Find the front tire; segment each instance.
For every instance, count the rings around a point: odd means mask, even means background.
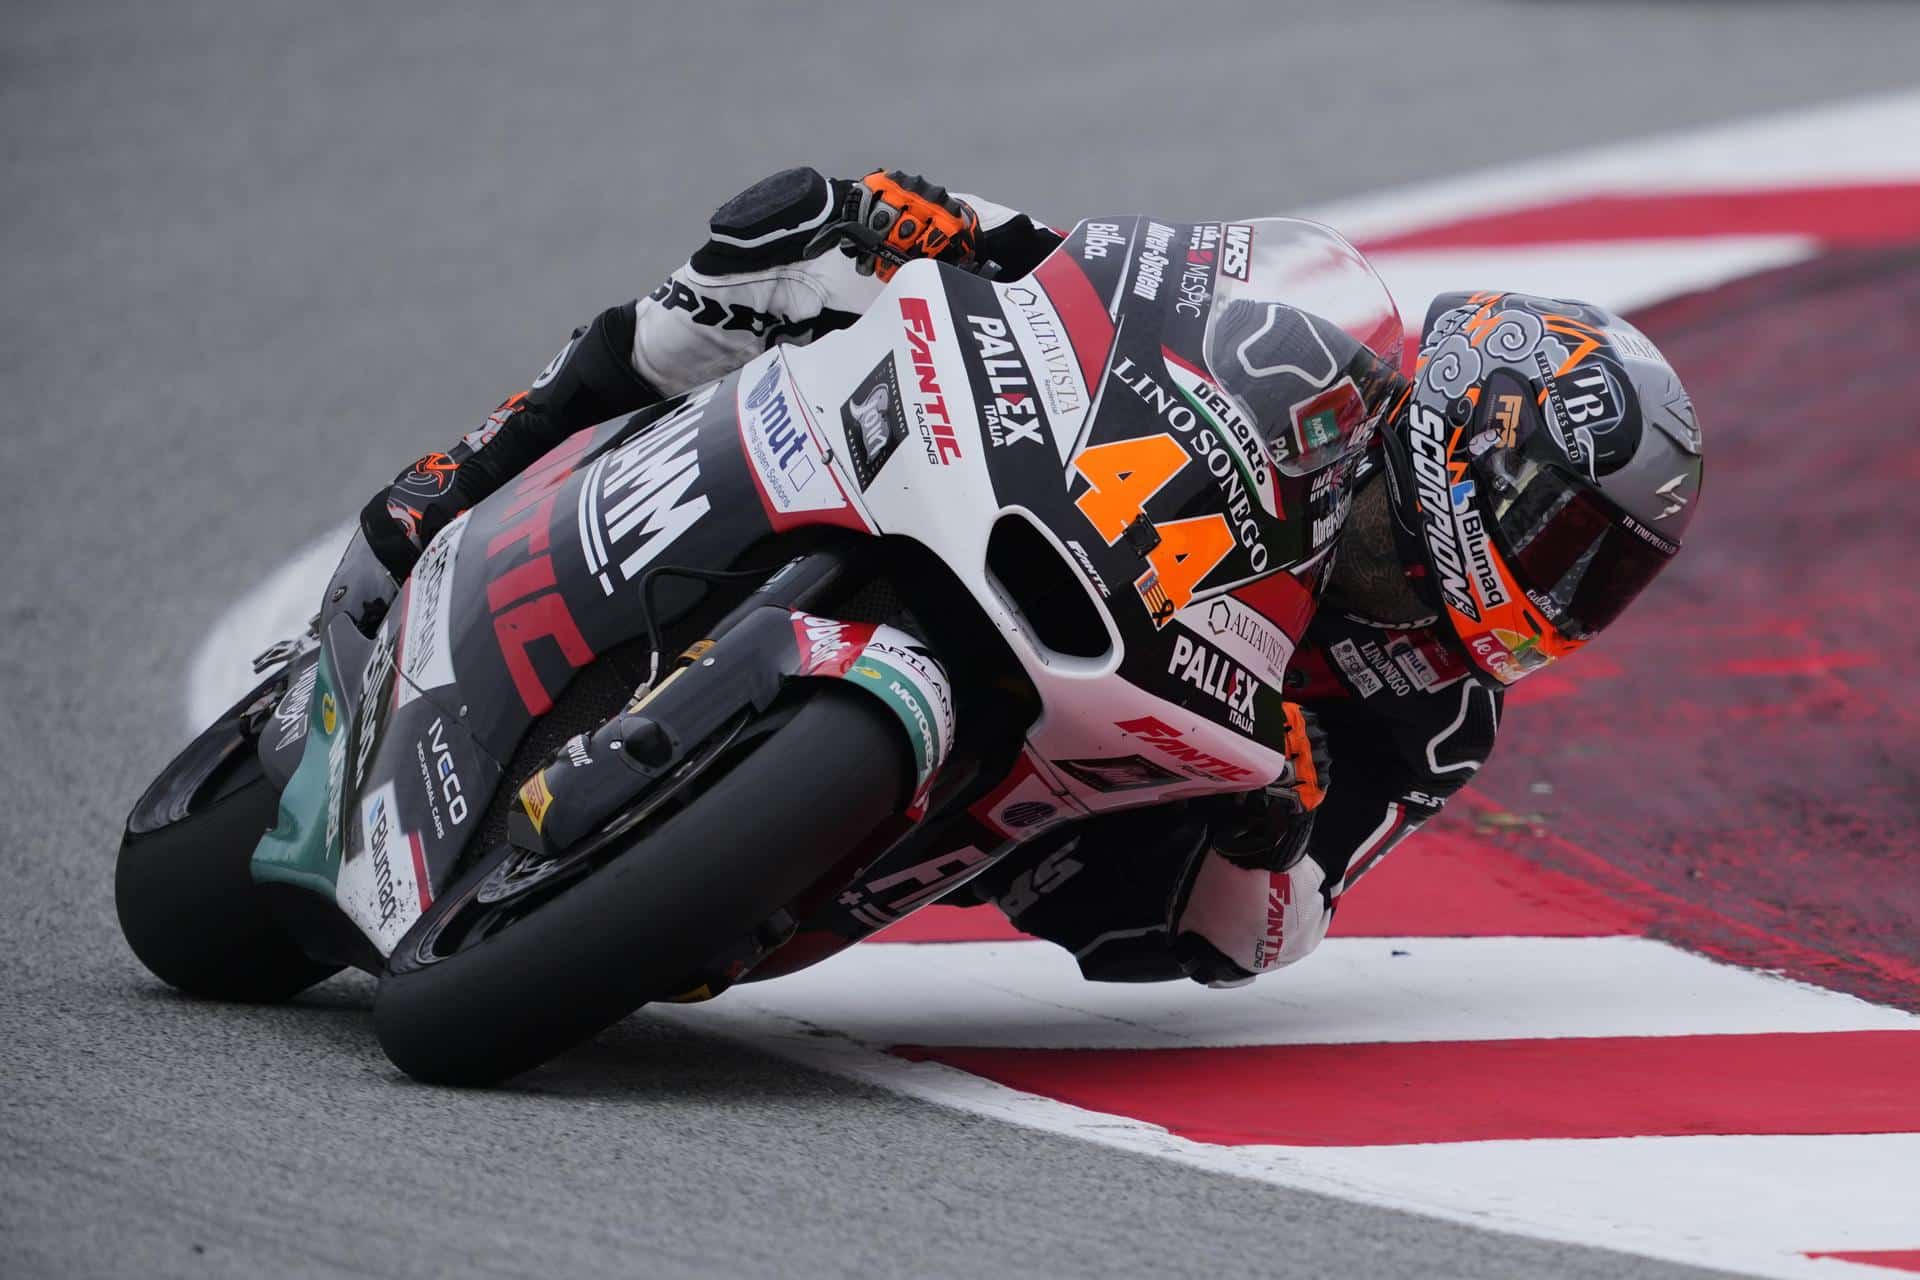
[[[271,679],[205,732],[170,764],[134,809],[116,861],[115,898],[120,927],[133,953],[157,977],[190,996],[249,1002],[281,1002],[338,971],[338,967],[310,959],[275,922],[251,878],[251,858],[258,841],[278,820],[278,793],[261,767],[249,712],[272,685]]]
[[[602,1030],[650,1000],[672,995],[719,952],[777,915],[904,805],[910,774],[903,734],[873,697],[846,685],[819,681],[796,712],[682,809],[636,844],[467,949],[423,962],[422,945],[449,912],[461,909],[492,860],[445,894],[397,946],[375,997],[374,1026],[388,1057],[408,1075],[428,1083],[486,1085],[525,1071]]]

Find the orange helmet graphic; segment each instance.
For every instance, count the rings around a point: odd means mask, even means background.
[[[1697,505],[1702,469],[1700,433],[1690,399],[1671,367],[1648,339],[1625,321],[1597,306],[1519,293],[1441,294],[1428,311],[1418,363],[1404,403],[1385,433],[1389,478],[1402,539],[1416,544],[1427,569],[1425,586],[1480,669],[1507,685],[1580,646],[1613,621],[1677,552]]]

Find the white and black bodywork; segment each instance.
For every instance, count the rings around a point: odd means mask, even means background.
[[[395,1061],[422,1078],[486,1081],[534,1065],[647,1001],[716,991],[814,961],[948,893],[1027,840],[1088,815],[1264,786],[1283,771],[1282,679],[1312,617],[1353,474],[1393,390],[1402,330],[1390,296],[1354,248],[1325,227],[1289,220],[1186,224],[1132,216],[1083,221],[1036,270],[1004,283],[927,261],[905,265],[860,320],[805,347],[775,346],[737,370],[634,415],[583,430],[440,532],[398,588],[355,537],[308,639],[279,671],[176,761],[135,808],[122,861],[122,918],[137,952],[167,978],[163,923],[126,919],[143,851],[223,797],[240,796],[271,827],[250,858],[252,937],[270,939],[285,974],[263,963],[261,995],[352,963],[382,976],[376,1026]]]

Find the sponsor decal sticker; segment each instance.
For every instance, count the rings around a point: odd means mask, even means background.
[[[1183,635],[1175,637],[1167,672],[1208,695],[1226,708],[1230,724],[1248,734],[1255,732],[1254,694],[1258,684],[1250,674],[1207,645]]]
[[[1370,698],[1383,687],[1383,682],[1366,665],[1352,639],[1343,639],[1330,646],[1329,651],[1342,672],[1363,698]]]
[[[544,776],[544,770],[535,773],[524,782],[517,792],[517,800],[536,832],[542,831],[545,816],[551,805],[553,797]]]
[[[1223,227],[1219,265],[1222,274],[1244,282],[1249,279],[1251,248],[1254,233],[1252,227],[1244,224],[1228,224]]]
[[[306,730],[309,708],[318,673],[318,665],[317,661],[307,666],[288,688],[275,709],[272,719],[280,732],[273,750],[284,750]],[[331,706],[331,694],[326,705]],[[328,730],[331,734],[330,717]]]
[[[1152,716],[1146,716],[1116,723],[1115,727],[1130,735],[1141,737],[1173,761],[1184,771],[1197,777],[1226,782],[1250,781],[1256,776],[1250,768],[1202,750],[1186,742],[1181,731]]]
[[[1046,412],[1057,433],[1071,440],[1076,434],[1087,410],[1089,397],[1077,359],[1060,318],[1046,294],[1026,284],[1012,284],[997,288],[1011,331],[1025,354],[1030,370],[1039,370],[1039,391]]]
[[[592,463],[579,492],[578,518],[587,568],[609,596],[621,585],[635,581],[656,557],[709,512],[709,499],[699,491],[698,423],[718,388],[718,384],[699,391],[659,423]]]
[[[1290,637],[1263,615],[1229,594],[1190,604],[1179,613],[1178,620],[1185,628],[1201,636],[1276,690],[1284,689],[1283,677],[1295,647]]]
[[[463,512],[446,526],[425,549],[410,578],[410,596],[401,646],[404,680],[399,695],[399,705],[405,706],[426,691],[454,683],[448,602],[457,554],[469,522],[469,512]]]
[[[432,899],[415,859],[411,838],[400,829],[394,785],[388,782],[368,795],[359,807],[363,857],[356,857],[343,866],[336,888],[340,907],[387,954]]]
[[[1007,322],[997,317],[968,315],[966,319],[987,377],[991,399],[978,406],[990,441],[995,448],[1026,442],[1044,444],[1034,383],[1015,344],[1008,340]]]
[[[1215,430],[1187,400],[1123,357],[1112,369],[1112,376],[1153,409],[1205,468],[1228,499],[1226,519],[1236,541],[1245,549],[1254,572],[1266,572],[1270,558],[1258,520],[1253,515],[1255,500],[1244,459],[1237,458],[1225,443],[1224,433]]]
[[[1090,222],[1085,225],[1081,255],[1086,260],[1105,259],[1110,249],[1126,244],[1127,237],[1123,235],[1119,224],[1104,222]]]
[[[1142,238],[1143,248],[1138,256],[1132,289],[1133,295],[1149,302],[1156,302],[1171,260],[1169,254],[1174,228],[1150,220]]]
[[[775,353],[749,390],[744,375],[740,383],[739,415],[743,444],[769,503],[782,514],[840,509],[846,501],[800,412],[782,359]]]
[[[890,353],[878,363],[841,407],[841,418],[857,483],[862,492],[867,489],[908,432],[894,358]]]
[[[1480,618],[1479,606],[1468,589],[1464,559],[1458,542],[1447,463],[1449,448],[1447,426],[1439,413],[1416,399],[1409,404],[1410,442],[1416,488],[1426,539],[1434,564],[1436,585],[1447,604],[1477,622]]]
[[[931,312],[924,298],[902,297],[898,304],[903,319],[913,373],[915,420],[929,463],[945,467],[963,454],[932,356],[932,345],[938,338]]]

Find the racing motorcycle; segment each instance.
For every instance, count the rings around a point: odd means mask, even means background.
[[[355,534],[306,632],[261,656],[263,680],[176,757],[131,810],[116,870],[118,916],[131,949],[162,980],[204,997],[280,1001],[350,965],[378,976],[373,1024],[391,1061],[419,1080],[478,1085],[532,1068],[652,1000],[701,998],[813,963],[951,893],[1016,848],[1098,813],[1261,788],[1284,771],[1282,677],[1316,604],[1358,461],[1396,386],[1402,330],[1391,296],[1357,250],[1329,228],[1288,219],[1188,224],[1131,216],[1082,221],[1041,267],[1008,281],[925,260],[904,266],[857,324],[805,347],[777,346],[718,381],[571,436],[515,481],[444,527],[398,585]]]

